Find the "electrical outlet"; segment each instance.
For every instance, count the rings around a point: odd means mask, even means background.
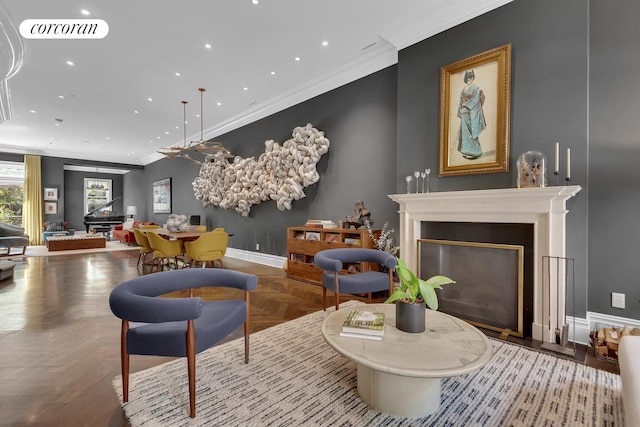
[[[611,296],[611,304],[613,308],[617,308],[624,309],[625,307],[625,294],[621,293],[612,293]]]
[[[259,243],[256,243],[256,251],[260,250],[259,249]]]

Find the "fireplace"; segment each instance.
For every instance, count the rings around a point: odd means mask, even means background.
[[[419,239],[418,244],[418,266],[417,273],[419,277],[426,278],[436,275],[442,275],[453,278],[456,282],[455,286],[445,286],[439,292],[439,310],[443,312],[465,320],[477,326],[518,337],[531,336],[530,328],[525,332],[523,327],[524,303],[524,246],[518,245],[435,239]]]
[[[538,188],[483,190],[392,195],[388,196],[399,204],[400,226],[400,252],[408,267],[417,272],[419,240],[441,238],[426,230],[437,230],[458,225],[479,230],[474,233],[482,237],[467,240],[481,240],[485,243],[504,243],[491,240],[495,234],[491,227],[497,224],[524,228],[523,234],[528,234],[530,239],[529,262],[525,253],[525,271],[529,271],[530,279],[525,278],[524,302],[530,301],[529,315],[525,315],[524,331],[529,331],[532,338],[546,342],[555,342],[555,328],[564,322],[564,306],[565,285],[562,280],[542,280],[542,256],[565,256],[566,222],[566,201],[582,189],[578,186]],[[445,237],[450,240],[460,240],[456,238]],[[527,291],[527,279],[531,282]]]

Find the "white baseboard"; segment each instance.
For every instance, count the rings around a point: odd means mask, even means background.
[[[590,343],[589,332],[596,329],[596,324],[611,325],[609,326],[622,327],[627,324],[630,328],[640,327],[640,320],[605,314],[594,312],[587,312],[587,318],[577,318],[567,317],[567,322],[569,326],[569,339],[573,341],[574,339],[574,331],[573,326],[575,321],[575,342],[588,345]]]
[[[285,265],[286,257],[277,256],[275,255],[262,253],[243,250],[231,248],[227,248],[225,256],[257,263],[274,267],[281,268]]]

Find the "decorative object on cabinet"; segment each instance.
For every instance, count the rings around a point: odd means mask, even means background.
[[[201,168],[199,175],[193,182],[195,197],[202,202],[204,207],[212,205],[227,209],[234,209],[243,216],[248,216],[252,205],[271,200],[276,200],[278,210],[291,210],[293,201],[307,197],[302,189],[317,182],[320,177],[315,167],[322,155],[328,152],[330,143],[322,131],[316,129],[310,124],[293,128],[292,138],[280,145],[272,140],[265,141],[265,152],[260,155],[258,159],[236,157],[232,163],[224,156],[208,155]]]
[[[172,196],[171,192],[172,186],[171,178],[165,178],[152,182],[152,189],[153,213],[171,213],[172,207],[171,209]]]
[[[511,75],[511,44],[505,45],[441,67],[440,89],[439,176],[448,176],[488,173],[509,172],[510,79]]]
[[[363,200],[356,200],[354,203],[354,209],[355,215],[348,217],[346,217],[344,223],[347,226],[344,228],[350,228],[352,227],[356,229],[365,228],[370,229],[373,225],[374,222],[371,218],[371,214],[369,210],[365,208]]]
[[[57,201],[58,199],[58,189],[56,188],[44,188],[44,200],[47,201]]]
[[[542,187],[546,187],[546,158],[543,153],[536,151],[527,151],[519,156],[517,160],[518,179],[517,184],[518,188]]]
[[[322,229],[305,227],[288,227],[287,232],[287,275],[292,278],[301,280],[322,286],[322,270],[315,266],[313,258],[317,252],[327,249],[342,248],[375,248],[370,236],[372,235],[377,238],[380,234],[380,230],[370,230],[359,230],[339,228]],[[378,264],[358,263],[358,268],[353,267],[352,270],[369,271],[378,269]],[[312,240],[305,238],[308,233],[319,233],[318,240]],[[345,266],[343,273],[348,273],[348,266]]]
[[[372,229],[369,229],[369,236],[375,248],[389,253],[395,257],[399,257],[399,246],[395,244],[395,240],[394,236],[395,230],[394,228],[388,228],[388,222],[385,222],[382,229],[377,236],[374,234]]]

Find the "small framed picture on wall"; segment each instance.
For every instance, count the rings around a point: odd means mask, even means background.
[[[58,198],[58,189],[56,188],[44,188],[44,200],[47,201],[56,201]]]
[[[57,202],[45,202],[44,205],[45,210],[45,214],[50,215],[57,214]]]

